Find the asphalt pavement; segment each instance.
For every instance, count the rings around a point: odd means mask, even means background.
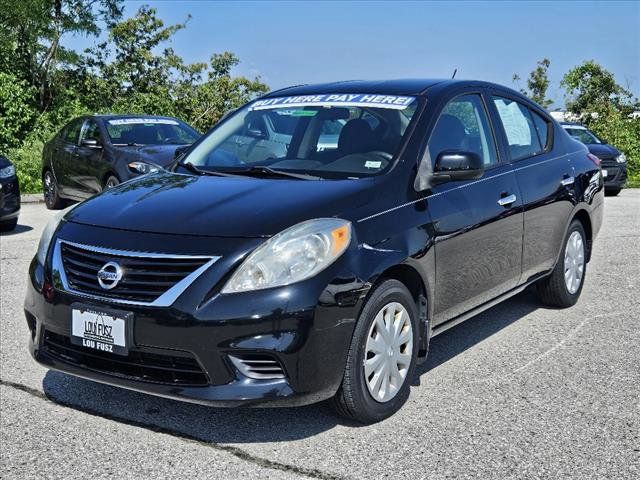
[[[41,204],[24,204],[16,232],[0,236],[0,475],[4,478],[282,478],[359,479],[480,478],[484,479],[563,478],[640,478],[640,189],[606,198],[605,222],[596,243],[579,304],[565,311],[542,308],[529,290],[433,339],[428,363],[419,367],[408,402],[400,412],[380,424],[361,426],[342,421],[324,404],[294,409],[227,410],[188,404],[106,386],[42,368],[31,359],[26,349],[28,332],[22,309],[28,265],[36,250],[40,233],[52,214]]]

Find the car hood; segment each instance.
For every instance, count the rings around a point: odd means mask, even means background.
[[[325,180],[317,181],[200,176],[177,174],[164,171],[139,177],[103,192],[72,209],[64,219],[68,221],[95,226],[153,233],[183,234],[203,236],[238,237],[264,237],[273,235],[292,225],[311,218],[339,216],[344,212],[366,204],[372,197],[374,179],[346,180]]]
[[[610,145],[606,144],[589,144],[588,146],[589,152],[599,157],[604,158],[609,158],[618,156],[620,153],[617,149]]]
[[[119,158],[123,158],[129,162],[135,161],[150,162],[164,167],[170,164],[174,159],[175,149],[185,146],[172,144],[170,145],[155,145],[133,146],[114,146],[114,152]]]

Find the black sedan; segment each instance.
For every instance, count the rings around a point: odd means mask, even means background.
[[[605,194],[614,196],[618,195],[626,183],[627,177],[627,171],[626,158],[624,154],[591,131],[582,125],[574,123],[562,122],[561,127],[575,139],[586,145],[590,152],[600,159],[602,168],[602,174],[604,178],[605,190]]]
[[[571,137],[543,109],[515,91],[490,83],[450,80],[399,80],[374,82],[355,81],[293,87],[254,100],[221,121],[171,167],[116,186],[54,218],[44,232],[30,269],[25,306],[31,355],[44,366],[101,382],[172,398],[217,406],[275,406],[308,404],[331,398],[339,414],[365,422],[376,422],[392,414],[407,401],[417,363],[426,361],[430,338],[535,284],[542,303],[564,309],[578,302],[587,273],[592,246],[602,223],[604,188],[598,159]],[[272,122],[289,123],[291,138],[276,156],[264,128]],[[327,132],[337,132],[337,141],[326,142]],[[257,141],[254,150],[243,147],[246,140]]]
[[[48,208],[57,209],[63,207],[66,200],[82,200],[141,174],[149,173],[172,162],[176,150],[197,140],[201,134],[185,123],[172,117],[123,115],[93,115],[76,118],[63,127],[57,135],[44,146],[42,161],[42,174],[45,201]]]
[[[0,155],[0,231],[11,231],[16,227],[20,210],[20,189],[15,167],[6,157]]]

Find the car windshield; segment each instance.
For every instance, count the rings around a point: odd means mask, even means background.
[[[144,118],[125,118],[111,119],[106,122],[106,127],[112,143],[116,145],[179,145],[190,144],[196,141],[200,135],[192,128],[185,124],[173,119],[163,118]]]
[[[585,128],[565,127],[565,129],[569,134],[573,138],[585,144],[602,144],[601,140],[597,137],[591,132]]]
[[[414,97],[391,95],[348,94],[325,94],[319,95],[268,98],[253,102],[228,117],[182,160],[204,171],[224,171],[234,173],[266,170],[309,175],[315,177],[338,179],[377,175],[389,168],[417,108],[418,100]]]

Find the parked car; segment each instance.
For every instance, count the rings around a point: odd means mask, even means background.
[[[45,203],[49,209],[63,208],[66,200],[82,200],[139,175],[149,173],[172,162],[176,149],[192,143],[201,136],[197,131],[182,121],[170,117],[130,115],[92,115],[77,118],[68,123],[43,149],[42,170]]]
[[[177,399],[216,406],[266,406],[307,404],[331,398],[339,413],[362,422],[376,422],[396,412],[407,399],[417,363],[426,360],[430,338],[534,284],[544,305],[571,307],[580,296],[594,240],[600,228],[603,214],[603,181],[597,158],[571,137],[545,111],[514,90],[489,83],[451,80],[399,80],[378,82],[357,81],[293,87],[269,94],[235,111],[194,144],[171,171],[162,170],[110,189],[58,216],[45,230],[30,269],[25,307],[32,355],[42,365],[100,382]],[[231,139],[274,112],[295,124],[289,144],[276,158],[268,148],[261,157],[254,152],[227,150]],[[319,145],[324,123],[343,119],[336,146]]]
[[[619,194],[622,188],[625,186],[627,178],[627,168],[625,155],[607,142],[582,125],[568,122],[562,122],[561,125],[572,137],[586,145],[590,152],[595,155],[600,159],[602,168],[602,174],[604,178],[605,190],[606,194],[614,196]]]
[[[19,183],[16,174],[15,166],[5,157],[0,154],[0,231],[5,232],[14,230],[17,224],[20,211],[21,204]]]

